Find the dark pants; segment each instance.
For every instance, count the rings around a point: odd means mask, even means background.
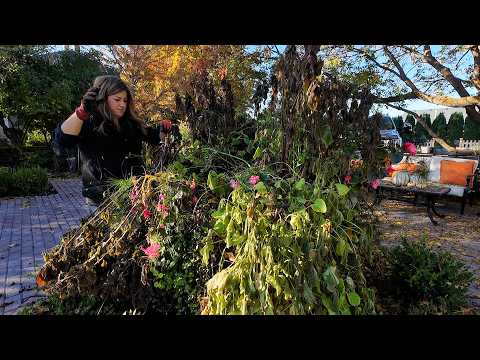
[[[100,185],[96,185],[98,186],[94,186],[84,187],[82,190],[82,195],[86,198],[87,204],[92,205],[98,206],[103,202],[104,198],[104,193],[107,189],[106,186]]]

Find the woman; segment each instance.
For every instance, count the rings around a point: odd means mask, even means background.
[[[143,163],[141,154],[142,146],[142,140],[155,145],[160,143],[161,139],[171,131],[171,121],[163,120],[157,128],[147,127],[144,123],[135,113],[131,91],[118,76],[108,76],[100,76],[95,79],[93,85],[82,98],[81,104],[69,118],[56,128],[55,135],[55,145],[60,151],[78,145],[80,154],[83,189],[83,196],[87,198],[87,203],[99,204],[103,199],[104,192],[107,188],[107,180],[113,178],[124,178],[143,173]]]

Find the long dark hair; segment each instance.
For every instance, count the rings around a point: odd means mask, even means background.
[[[127,85],[117,76],[111,75],[104,75],[96,77],[93,83],[93,86],[99,89],[96,100],[97,110],[99,117],[97,120],[96,128],[100,133],[105,134],[107,133],[107,127],[113,127],[118,131],[120,131],[120,119],[113,118],[108,106],[107,97],[122,91],[126,91],[127,95],[127,107],[125,113],[121,119],[123,123],[128,119],[138,124],[141,131],[146,134],[145,126],[142,120],[137,115],[135,111],[134,104],[131,92]]]

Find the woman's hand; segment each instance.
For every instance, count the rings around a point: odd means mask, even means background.
[[[91,87],[93,88],[88,89],[84,96],[83,95],[82,101],[84,110],[90,114],[91,114],[95,111],[96,107],[96,98],[98,94],[99,90],[99,88],[95,87]]]
[[[171,131],[172,124],[170,120],[165,119],[160,122],[161,128],[161,130],[159,134],[160,138],[161,142],[165,141]]]
[[[166,120],[162,120],[160,123],[162,127],[162,132],[166,134],[170,133],[172,125],[171,121],[167,119]]]

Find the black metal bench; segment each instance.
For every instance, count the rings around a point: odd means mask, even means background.
[[[424,187],[410,186],[398,186],[387,180],[381,180],[381,184],[377,187],[376,192],[375,204],[379,205],[382,199],[390,199],[410,203],[416,206],[421,205],[426,206],[428,217],[435,226],[439,223],[433,219],[433,215],[436,215],[437,217],[444,218],[445,216],[438,213],[435,207],[435,202],[440,198],[444,197],[450,192],[450,188],[440,186],[428,185]],[[419,203],[419,197],[425,197],[425,203]]]

